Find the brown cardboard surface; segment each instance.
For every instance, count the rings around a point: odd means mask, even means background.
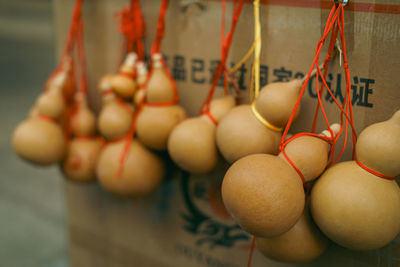
[[[82,184],[66,181],[70,238],[71,266],[246,266],[250,237],[236,227],[220,207],[221,203],[216,190],[223,176],[225,165],[221,167],[209,176],[189,177],[177,171],[169,177],[157,192],[143,200],[125,200],[107,194],[97,184]],[[400,15],[346,10],[346,38],[352,83],[359,99],[355,100],[354,111],[357,131],[372,123],[387,119],[400,107],[399,74],[400,66],[398,45],[400,40]],[[167,15],[166,34],[162,48],[173,75],[182,69],[184,73],[177,82],[182,104],[191,115],[196,115],[209,89],[213,60],[218,60],[220,52],[219,40],[221,17],[221,4],[217,1],[200,1],[206,7],[202,11],[194,5],[183,11],[180,6],[180,1],[172,0]],[[308,71],[329,10],[324,9],[284,6],[285,1],[275,1],[261,6],[262,35],[261,65],[268,68],[268,77],[262,80],[274,81],[278,77],[273,73],[283,69],[291,72],[291,79]],[[89,75],[90,103],[98,111],[101,102],[96,87],[98,79],[105,73],[116,71],[120,47],[120,36],[116,33],[113,15],[128,1],[116,0],[91,0],[84,3],[85,37]],[[368,252],[355,252],[333,245],[328,250],[322,257],[307,266],[400,266],[400,241],[398,237],[392,244],[380,250]],[[253,27],[252,4],[246,3],[235,33],[228,63],[237,62],[246,52],[253,40]],[[57,38],[60,49],[64,40],[74,2],[55,0],[55,15],[57,26]],[[311,97],[308,88],[303,100],[301,113],[292,128],[293,132],[310,130],[316,99]],[[147,25],[146,47],[148,52],[155,33],[159,1],[142,1],[144,15]],[[344,86],[344,76],[337,59],[330,66],[333,88],[338,93],[337,79],[341,78],[342,93]],[[252,266],[290,266],[266,259],[259,252],[255,252]],[[242,76],[238,73],[239,83],[246,88],[250,82],[251,58],[245,65],[246,72]],[[331,122],[338,119],[337,107],[325,99],[324,104]],[[371,0],[351,1],[354,9],[359,4],[399,4],[397,0],[377,1]],[[227,25],[229,25],[232,3],[227,3]],[[242,102],[248,101],[248,91],[243,90],[240,95]],[[350,149],[346,149],[345,159],[350,159]],[[318,129],[323,129],[324,125],[320,122]],[[365,90],[369,78],[369,91]]]

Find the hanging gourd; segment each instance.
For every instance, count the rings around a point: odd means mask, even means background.
[[[354,161],[348,161],[340,163],[328,169],[321,177],[314,186],[311,193],[311,209],[313,217],[320,228],[330,239],[342,246],[357,250],[371,250],[380,248],[390,243],[400,232],[400,189],[394,178],[400,174],[400,111],[397,111],[389,120],[371,125],[362,131],[358,139],[356,149],[356,157]]]
[[[216,166],[219,159],[219,154],[217,149],[215,136],[216,128],[220,120],[235,106],[236,102],[233,96],[228,95],[227,85],[225,88],[225,96],[219,98],[213,99],[214,92],[222,74],[225,82],[227,78],[226,62],[234,33],[243,5],[243,1],[240,1],[234,11],[232,21],[231,30],[225,38],[222,34],[221,38],[224,42],[221,45],[221,59],[219,64],[213,75],[213,81],[207,97],[203,105],[200,116],[188,119],[182,122],[173,130],[168,141],[168,152],[174,162],[181,168],[193,174],[203,174],[212,171]],[[224,33],[224,27],[221,32]]]
[[[145,97],[143,100],[145,101],[143,108],[138,117],[137,124],[137,139],[143,144],[152,149],[159,150],[166,150],[168,139],[175,126],[187,117],[184,109],[180,106],[176,104],[178,101],[178,94],[175,83],[171,77],[166,72],[167,70],[163,62],[161,54],[155,53],[152,57],[152,67],[149,79],[144,89]]]
[[[119,73],[110,77],[109,84],[112,90],[119,96],[123,98],[132,98],[135,94],[137,88],[137,84],[135,79],[136,75],[136,65],[137,57],[136,53],[132,52],[128,53],[122,65],[121,65]]]
[[[83,36],[83,22],[82,17],[80,17],[78,26],[79,26],[76,40],[77,44],[78,57],[80,65],[79,67],[80,75],[79,92],[76,93],[74,107],[71,111],[71,115],[66,123],[68,124],[68,141],[66,154],[62,164],[62,170],[66,177],[74,180],[83,181],[88,181],[96,179],[95,170],[98,155],[101,149],[102,141],[100,138],[96,138],[96,118],[94,114],[89,108],[87,104],[86,93],[87,82],[86,71],[86,63]]]
[[[294,136],[289,139],[284,151],[277,156],[266,154],[254,154],[244,157],[237,161],[230,167],[225,175],[222,185],[222,195],[225,206],[236,222],[246,231],[258,237],[271,237],[283,234],[295,225],[303,212],[305,201],[305,195],[303,187],[303,182],[311,181],[321,174],[328,163],[330,132],[325,131],[319,136]],[[332,130],[336,134],[339,130],[335,124]],[[297,167],[298,173],[291,164]]]
[[[319,257],[327,248],[329,244],[329,240],[324,236],[312,220],[307,204],[300,218],[290,230],[280,235],[269,238],[256,237],[256,246],[262,254],[269,258],[283,262],[296,263],[310,262]]]
[[[171,135],[168,141],[168,152],[174,162],[182,169],[194,174],[200,174],[212,171],[216,166],[219,159],[215,138],[216,124],[229,110],[235,106],[235,99],[231,96],[228,95],[221,98],[217,98],[211,101],[209,113],[211,115],[206,114],[185,120],[176,126]]]
[[[135,113],[132,106],[113,93],[114,88],[111,81],[114,76],[105,76],[100,82],[99,86],[103,93],[104,99],[104,106],[99,118],[99,129],[102,134],[108,141],[102,149],[97,163],[96,172],[100,185],[106,190],[115,194],[126,197],[140,197],[149,194],[158,188],[164,178],[165,172],[163,161],[155,154],[149,150],[134,138],[137,122],[137,117],[143,108],[140,105]],[[130,24],[134,18],[141,18],[139,1],[132,1],[129,9],[123,9],[125,15],[130,17],[125,21]],[[144,54],[140,47],[142,47],[142,34],[135,36],[127,36],[127,50],[133,49],[133,42],[135,42],[138,53],[139,60],[143,60]],[[127,28],[136,27],[139,25],[128,25]],[[129,97],[133,97],[135,92],[133,92]]]
[[[61,82],[55,83],[40,95],[35,105],[26,120],[20,123],[14,131],[12,141],[13,147],[17,154],[28,161],[42,165],[49,165],[59,162],[63,158],[65,151],[65,138],[62,127],[59,122],[62,116],[66,111],[66,103],[62,93],[63,83]]]
[[[258,153],[264,153],[273,154],[278,151],[281,134],[282,129],[287,123],[300,91],[303,81],[299,79],[288,82],[280,82],[268,84],[261,90],[259,95],[253,104],[249,105],[242,105],[234,108],[222,119],[217,128],[216,137],[218,147],[220,152],[228,162],[232,163],[241,158],[248,155]],[[241,141],[246,139],[246,143]]]
[[[114,75],[105,75],[100,81],[99,85],[99,89],[103,97],[103,106],[99,114],[98,121],[98,128],[102,135],[104,137],[108,140],[114,140],[119,138],[125,135],[129,132],[130,126],[132,123],[132,116],[134,109],[131,104],[127,103],[117,96],[114,93],[111,86],[111,81]]]
[[[75,6],[72,20],[64,52],[58,67],[50,77],[45,85],[44,91],[39,97],[35,105],[31,110],[27,119],[18,125],[13,133],[12,142],[13,148],[19,156],[33,163],[44,165],[49,165],[59,162],[63,159],[66,148],[66,133],[64,133],[67,114],[73,101],[75,92],[75,77],[73,65],[73,49],[76,41],[77,29],[77,25],[81,12],[82,4],[82,0],[77,0]]]
[[[137,118],[137,127],[136,132],[138,140],[143,144],[148,147],[155,150],[166,150],[168,139],[175,126],[187,117],[185,110],[178,104],[179,100],[178,90],[176,84],[165,63],[161,53],[161,42],[165,33],[165,15],[169,2],[168,0],[162,0],[158,20],[157,31],[151,53],[151,58],[152,62],[146,83],[142,86],[145,97],[138,96],[143,102],[143,107]]]
[[[96,118],[92,111],[87,107],[86,100],[79,96],[79,108],[71,119],[71,132],[73,137],[69,142],[65,158],[62,165],[62,170],[67,177],[75,180],[86,181],[94,180],[96,178],[95,169],[98,156],[102,144],[102,140],[98,138],[95,138],[96,130]]]

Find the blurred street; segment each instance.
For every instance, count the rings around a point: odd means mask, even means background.
[[[24,120],[28,111],[41,91],[44,83],[56,64],[54,53],[54,36],[52,4],[51,0],[21,0],[17,1],[7,0],[0,0],[0,115],[1,128],[0,133],[0,244],[0,266],[12,267],[17,266],[41,266],[62,267],[67,266],[67,239],[65,219],[64,192],[62,178],[57,166],[43,168],[31,165],[18,158],[13,151],[11,145],[11,136],[14,129],[20,121]]]

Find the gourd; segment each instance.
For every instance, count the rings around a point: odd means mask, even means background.
[[[230,167],[225,175],[222,185],[222,195],[225,206],[236,222],[247,232],[258,237],[274,237],[284,233],[294,226],[303,212],[305,201],[305,195],[301,178],[294,168],[281,153],[277,156],[266,154],[255,154],[244,157],[237,161]],[[330,145],[323,139],[312,136],[301,136],[294,139],[286,145],[285,150],[286,154],[303,175],[305,181],[310,181],[318,177],[326,167]],[[338,132],[338,126],[334,125],[333,129],[334,133]],[[321,135],[330,136],[330,132],[324,131]]]
[[[176,125],[186,118],[186,111],[180,106],[173,103],[176,98],[176,93],[170,79],[165,72],[161,59],[161,55],[156,53],[153,57],[153,67],[151,76],[146,88],[145,91],[147,101],[143,108],[139,114],[137,120],[136,131],[138,140],[147,147],[157,150],[166,150],[169,136]]]
[[[324,236],[312,220],[308,207],[306,206],[300,218],[292,228],[286,232],[275,237],[267,238],[256,238],[256,245],[262,254],[269,258],[283,262],[298,263],[309,262],[314,260],[320,256],[325,251],[329,244],[329,240]]]
[[[13,134],[12,141],[13,148],[19,156],[33,163],[44,165],[50,165],[61,161],[64,156],[66,145],[64,133],[57,121],[65,111],[65,104],[62,93],[62,87],[51,87],[41,95],[26,120],[22,121],[16,128]]]
[[[235,106],[235,99],[231,96],[226,96],[212,100],[210,104],[210,113],[214,121],[206,114],[185,120],[176,126],[172,132],[168,141],[168,152],[174,162],[181,168],[193,174],[200,174],[212,171],[215,167],[218,161],[219,155],[217,150],[215,137],[216,125],[227,112]]]
[[[123,100],[118,100],[112,91],[110,93],[109,81],[107,76],[100,81],[100,89],[106,92],[103,110],[100,112],[99,125],[100,133],[107,138],[109,142],[102,148],[96,166],[96,175],[101,186],[106,190],[114,194],[126,197],[140,197],[150,193],[157,189],[163,179],[165,171],[164,165],[162,161],[157,155],[150,151],[135,139],[131,140],[132,136],[129,136],[133,121],[133,110],[131,106],[124,102],[116,102]],[[121,163],[122,156],[125,156],[125,160]],[[123,170],[119,173],[121,166]]]
[[[74,137],[69,141],[66,155],[62,165],[62,170],[67,177],[74,180],[85,181],[90,181],[96,179],[95,171],[98,155],[99,155],[102,143],[98,138],[95,138],[96,130],[96,118],[92,111],[87,106],[86,101],[82,98],[78,111],[71,117],[71,130]]]
[[[242,105],[234,108],[222,119],[217,128],[216,135],[216,139],[219,150],[223,156],[228,162],[232,163],[241,158],[248,155],[259,153],[275,154],[278,150],[279,144],[281,137],[281,128],[285,126],[290,116],[300,91],[303,81],[301,80],[294,80],[289,82],[278,82],[269,84],[262,88],[258,97],[252,105]],[[264,124],[259,120],[264,120]],[[269,124],[268,128],[265,124]]]
[[[101,80],[99,84],[99,88],[102,93],[103,97],[103,106],[100,112],[98,120],[98,128],[101,133],[106,139],[110,140],[114,140],[121,137],[125,135],[129,132],[130,127],[132,123],[132,115],[134,110],[132,106],[117,97],[112,90],[111,81],[114,75],[105,75]]]
[[[380,248],[390,243],[400,233],[400,190],[396,181],[382,178],[375,175],[358,165],[356,161],[347,161],[335,165],[327,170],[321,177],[314,186],[311,193],[311,209],[313,217],[320,228],[330,239],[344,247],[357,250],[371,250]],[[397,177],[400,173],[400,111],[397,111],[389,120],[373,124],[362,131],[357,141],[356,154],[360,163],[372,170],[387,176]]]
[[[137,56],[134,52],[130,52],[127,56],[120,68],[120,72],[117,74],[112,76],[110,80],[110,86],[113,91],[119,96],[123,98],[132,98],[136,92],[137,86],[136,80],[134,78],[136,75],[136,69],[135,65],[137,60]]]

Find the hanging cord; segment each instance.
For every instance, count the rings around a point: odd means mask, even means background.
[[[157,54],[161,54],[161,43],[165,34],[165,15],[169,4],[169,0],[162,0],[161,5],[159,10],[159,14],[157,26],[157,30],[155,38],[152,47],[151,53],[152,57]],[[164,70],[172,85],[174,92],[174,97],[172,101],[153,103],[148,103],[146,97],[144,97],[144,103],[149,106],[169,106],[177,104],[179,101],[179,96],[176,83],[169,70],[167,66],[163,57],[161,56],[160,60]],[[153,67],[150,63],[150,69],[147,75],[147,80],[143,87],[146,90],[149,81],[152,74]]]
[[[351,108],[347,105],[350,103],[349,99],[350,91],[350,76],[347,62],[345,46],[343,46],[345,42],[344,31],[344,12],[342,4],[338,4],[333,6],[329,15],[325,28],[324,33],[317,45],[315,56],[314,60],[309,72],[300,92],[298,99],[283,133],[280,146],[280,151],[296,171],[299,175],[303,182],[305,182],[304,176],[285,153],[284,149],[287,144],[296,138],[307,135],[320,138],[328,142],[333,148],[341,133],[341,131],[335,136],[332,130],[322,103],[322,98],[320,93],[322,89],[317,90],[319,107],[326,123],[330,134],[330,138],[311,133],[300,133],[293,136],[285,141],[286,137],[294,118],[295,113],[299,106],[300,102],[310,78],[314,66],[317,66],[316,79],[315,77],[317,88],[319,88],[319,80],[323,81],[321,86],[324,86],[333,99],[340,110],[342,115],[346,117],[346,124],[350,122],[353,132],[353,140],[357,137],[353,125],[352,115],[350,113]],[[344,102],[347,108],[343,109],[343,108],[334,96],[331,91],[325,80],[327,72],[328,65],[336,38],[337,30],[331,30],[336,28],[339,30],[342,42],[343,57],[345,62],[344,66],[346,74],[346,92]],[[323,75],[319,66],[319,55],[327,36],[331,32],[330,48],[328,52],[328,55],[325,60],[324,73],[326,75]],[[333,158],[334,149],[331,149],[329,157]],[[341,123],[341,130],[343,127],[343,120]]]
[[[229,32],[224,39],[221,49],[221,59],[218,66],[214,72],[211,87],[207,97],[201,108],[201,114],[205,114],[209,116],[212,121],[216,124],[217,122],[210,112],[210,104],[212,100],[217,85],[221,75],[226,69],[226,61],[232,41],[234,32],[244,4],[245,0],[239,0],[236,6],[234,2],[233,16],[232,17],[231,28]]]
[[[173,105],[179,102],[179,98],[177,89],[176,84],[171,75],[164,61],[161,57],[163,67],[171,82],[175,91],[174,99],[172,102],[160,103],[147,103],[146,97],[142,99],[139,105],[138,109],[134,114],[132,123],[128,134],[122,138],[126,140],[126,142],[120,157],[119,164],[116,176],[118,179],[122,175],[123,169],[136,129],[136,122],[139,115],[143,109],[145,105],[158,106],[166,106]],[[159,12],[159,16],[158,20],[156,37],[155,38],[151,52],[152,56],[160,53],[160,49],[161,43],[165,34],[165,17],[166,11],[168,7],[169,1],[167,0],[162,0]],[[142,88],[146,89],[149,80],[152,74],[151,66],[147,78],[146,82]]]
[[[139,0],[130,0],[130,6],[125,7],[121,10],[115,14],[114,19],[117,24],[117,31],[125,37],[121,41],[121,45],[119,58],[118,63],[118,67],[121,65],[126,53],[136,51],[139,60],[144,61],[144,47],[143,40],[145,33],[145,25],[141,9]]]

